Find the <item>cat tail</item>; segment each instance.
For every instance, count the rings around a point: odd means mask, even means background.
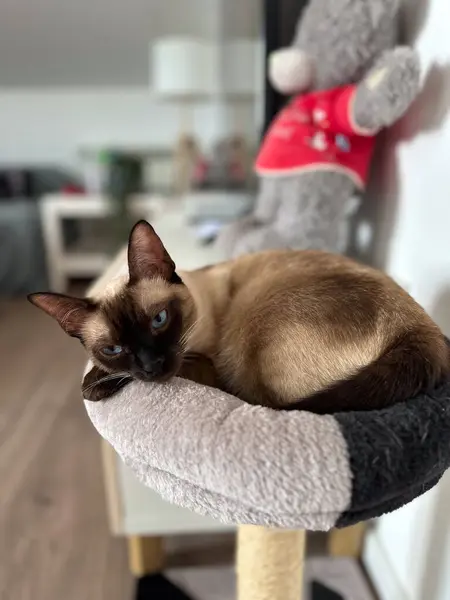
[[[351,378],[336,383],[288,407],[289,409],[304,410],[320,414],[357,410],[368,410],[381,409],[396,403],[408,400],[419,394],[431,391],[450,377],[450,348],[444,336],[436,335],[436,330],[424,329],[415,329],[402,334],[389,346],[377,360],[363,368]]]

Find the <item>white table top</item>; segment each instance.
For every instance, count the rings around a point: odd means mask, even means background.
[[[141,484],[130,470],[123,464],[109,444],[103,440],[102,445],[106,488],[111,529],[115,534],[130,535],[160,535],[222,531],[231,530],[231,527],[206,517],[202,517],[191,512],[166,502],[155,492]],[[191,270],[226,259],[214,246],[203,246],[199,244],[192,229],[187,226],[184,213],[180,208],[182,204],[178,201],[164,199],[154,207],[154,216],[151,220],[152,224],[178,267],[183,270]],[[95,294],[115,275],[122,270],[126,262],[126,247],[117,256],[106,271],[89,290],[89,294]]]

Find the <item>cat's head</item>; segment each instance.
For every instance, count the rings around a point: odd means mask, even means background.
[[[180,367],[183,351],[183,334],[194,315],[194,305],[190,294],[175,271],[175,265],[151,225],[141,220],[131,231],[128,248],[129,278],[109,287],[101,297],[82,299],[59,294],[47,293],[30,294],[29,300],[55,319],[67,334],[80,340],[96,364],[111,373],[124,372],[144,381],[164,381],[175,375]]]

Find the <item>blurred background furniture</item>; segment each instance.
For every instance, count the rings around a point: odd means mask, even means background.
[[[82,144],[77,150],[81,160],[81,169],[84,179],[84,186],[88,194],[103,194],[108,183],[109,171],[109,157],[124,154],[139,157],[142,162],[143,176],[143,185],[146,192],[153,194],[167,194],[172,192],[173,186],[173,148],[169,145],[138,144],[121,142],[123,143],[97,144]]]
[[[268,57],[274,50],[290,45],[295,31],[295,27],[300,14],[307,5],[309,0],[264,0],[264,27],[265,49],[265,60],[266,66]],[[287,101],[288,97],[280,94],[273,88],[267,76],[267,67],[264,72],[264,99],[263,101],[264,109],[262,133],[266,131],[274,117]]]
[[[171,505],[160,498],[158,494],[142,485],[118,457],[113,449],[106,442],[102,440],[102,451],[108,509],[111,529],[114,534],[126,536],[129,542],[129,555],[130,567],[134,575],[138,577],[160,570],[164,560],[164,550],[162,536],[180,534],[230,531],[232,528],[206,517],[201,517],[184,509]],[[147,216],[163,240],[168,251],[177,264],[177,268],[189,270],[201,267],[221,260],[225,258],[212,248],[202,246],[192,228],[187,225],[185,214],[179,201],[163,199],[158,203],[154,201]],[[91,288],[88,293],[95,293],[126,264],[126,247],[118,255],[103,275]]]
[[[38,199],[43,194],[66,188],[79,189],[78,179],[63,170],[49,167],[45,168],[18,166],[0,169],[0,296],[15,296],[46,288],[48,283]],[[64,233],[69,242],[75,234],[74,228],[66,224]]]
[[[42,241],[38,205],[25,198],[16,198],[12,200],[0,200],[0,291],[2,296],[11,296],[28,293],[37,289],[45,289],[47,285],[44,252],[44,247]]]
[[[44,195],[39,202],[46,256],[46,260],[49,283],[51,290],[57,292],[67,291],[68,282],[71,277],[88,278],[94,278],[100,275],[110,263],[111,257],[108,247],[108,228],[104,220],[113,212],[113,206],[108,198],[98,195],[60,195]],[[77,221],[90,220],[98,220],[103,226],[93,232],[82,234],[72,243],[68,243],[64,235],[64,222],[68,219]],[[159,206],[158,197],[144,196],[133,198],[130,207],[132,212],[136,218],[151,218],[154,208]],[[98,239],[102,232],[104,239]]]
[[[208,39],[171,36],[155,40],[150,47],[150,62],[152,66],[152,76],[151,87],[157,98],[161,101],[170,102],[179,105],[180,111],[178,139],[174,147],[174,191],[179,195],[189,190],[198,155],[198,142],[195,134],[194,107],[201,102],[205,102],[213,95],[217,76],[215,69],[215,46]]]
[[[250,191],[216,190],[192,190],[183,196],[182,201],[184,212],[189,222],[196,223],[206,220],[215,220],[225,223],[234,220],[243,216],[250,212],[253,205],[254,199],[253,195]]]

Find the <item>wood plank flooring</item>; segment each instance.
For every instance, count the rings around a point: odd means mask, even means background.
[[[80,394],[80,378],[85,357],[81,347],[62,333],[54,322],[25,301],[0,302],[0,600],[127,600],[132,597],[133,582],[128,570],[125,541],[108,535],[100,457],[100,440],[86,416]]]
[[[128,569],[125,540],[110,537],[107,524],[100,455],[100,439],[86,416],[80,393],[80,382],[85,356],[81,346],[66,336],[53,321],[25,301],[0,302],[0,600],[132,600],[134,583]],[[232,571],[208,570],[205,565],[232,564],[234,536],[223,534],[207,536],[186,536],[166,540],[170,567],[202,565],[202,569],[179,571],[177,577],[201,600],[233,598]],[[308,555],[324,554],[325,536],[308,536]]]

